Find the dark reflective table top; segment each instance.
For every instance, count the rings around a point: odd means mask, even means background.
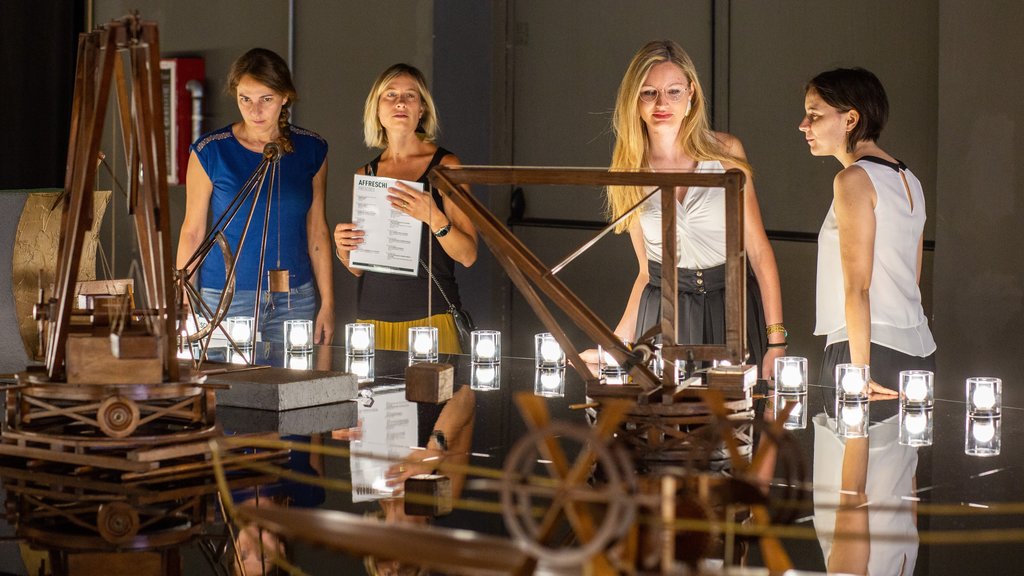
[[[868,440],[839,439],[835,431],[835,406],[832,392],[811,386],[799,407],[806,415],[804,427],[791,430],[765,476],[772,478],[767,500],[774,511],[790,508],[780,542],[797,570],[825,571],[827,555],[851,570],[878,574],[965,574],[1004,573],[1024,551],[1024,449],[1024,409],[1004,405],[999,422],[972,429],[963,400],[937,398],[931,413],[932,445],[914,448],[899,444],[900,417],[898,400],[871,402]],[[469,474],[454,474],[454,511],[429,521],[437,527],[468,528],[481,535],[508,536],[496,487],[512,446],[529,432],[515,401],[516,393],[539,394],[552,420],[589,428],[584,381],[569,367],[559,373],[538,374],[533,358],[503,358],[497,366],[471,366],[467,356],[440,356],[439,361],[454,365],[454,398],[445,404],[413,403],[405,399],[406,352],[377,351],[370,359],[373,377],[360,384],[360,397],[336,406],[303,408],[279,414],[241,408],[220,407],[218,414],[226,434],[262,432],[300,445],[327,446],[326,453],[296,449],[283,468],[325,481],[316,486],[277,479],[258,489],[248,485],[230,491],[235,503],[254,502],[259,494],[260,504],[338,511],[395,521],[408,520],[394,507],[389,479],[432,470],[439,442],[444,442],[450,454],[465,455],[453,465]],[[175,544],[173,556],[187,574],[232,574],[221,511],[217,508],[190,540]],[[0,572],[26,573],[25,564],[38,565],[24,545],[33,536],[10,525],[21,499],[34,497],[23,489],[21,470],[32,471],[32,463],[5,459],[2,475],[8,515]],[[366,574],[363,559],[292,539],[287,542],[287,560],[308,574]],[[364,373],[366,366],[347,358],[342,347],[320,347],[298,360],[270,346],[257,350],[257,363]],[[968,434],[989,442],[998,433],[1002,448],[998,455],[982,457],[965,454]],[[748,566],[762,566],[761,542],[753,538],[736,559]],[[753,408],[760,413],[774,413],[772,391],[758,389]],[[794,483],[794,468],[806,470],[804,483]],[[706,564],[712,567],[723,564],[720,553]],[[82,548],[65,553],[65,559],[88,552]],[[45,549],[60,549],[51,538],[43,543]],[[167,546],[155,546],[166,559]],[[754,433],[755,444],[766,436]]]

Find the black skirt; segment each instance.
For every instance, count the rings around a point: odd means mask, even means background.
[[[725,344],[725,264],[703,270],[677,269],[678,286],[677,312],[678,316],[677,339],[678,344]],[[766,324],[761,294],[755,277],[749,267],[746,285],[746,325],[748,357],[746,363],[757,365],[760,378],[761,365],[767,348]],[[661,284],[661,263],[648,261],[649,281],[640,298],[635,335],[637,339],[660,322]]]

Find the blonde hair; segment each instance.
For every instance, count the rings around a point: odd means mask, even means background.
[[[697,161],[716,160],[727,162],[749,169],[748,162],[727,152],[711,130],[705,98],[693,62],[687,53],[674,41],[663,40],[646,43],[633,57],[620,84],[611,125],[616,138],[611,165],[611,170],[636,171],[647,169],[649,164],[647,128],[641,117],[638,104],[640,91],[651,69],[657,64],[670,61],[683,71],[692,88],[692,105],[680,128],[679,142],[685,153]],[[609,186],[606,191],[607,211],[611,220],[618,218],[639,202],[644,196],[642,186]],[[626,232],[639,213],[634,212],[615,227],[616,233]]]
[[[386,148],[388,144],[386,131],[380,121],[378,114],[380,97],[390,82],[402,75],[409,75],[416,83],[423,108],[423,113],[416,130],[425,142],[435,142],[440,128],[435,106],[427,86],[425,77],[420,70],[413,66],[402,63],[398,63],[391,66],[379,75],[373,85],[365,102],[363,119],[364,141],[367,146],[373,148]]]

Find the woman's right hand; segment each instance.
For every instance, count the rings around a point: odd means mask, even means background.
[[[334,240],[337,256],[342,263],[348,266],[350,261],[349,256],[350,252],[364,242],[364,238],[365,232],[357,228],[355,223],[340,223],[335,226],[334,233]]]

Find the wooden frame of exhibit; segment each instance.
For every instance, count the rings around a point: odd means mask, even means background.
[[[597,385],[597,380],[539,295],[539,289],[590,338],[608,352],[620,365],[629,367],[629,372],[642,394],[658,390],[673,390],[677,387],[674,370],[665,369],[661,380],[647,367],[647,361],[625,346],[605,323],[599,318],[536,256],[469,191],[469,185],[645,186],[669,189],[694,186],[725,188],[726,270],[725,296],[726,310],[726,340],[724,345],[677,343],[677,278],[675,274],[663,274],[661,282],[662,294],[660,327],[662,338],[662,357],[667,366],[676,360],[691,361],[727,360],[739,365],[745,357],[745,300],[746,258],[743,240],[743,201],[744,173],[735,169],[720,173],[644,172],[619,172],[594,168],[529,168],[478,166],[442,166],[434,167],[429,176],[431,184],[463,210],[475,225],[501,265],[545,326],[558,341],[574,368],[590,386]],[[661,194],[663,233],[662,266],[665,271],[677,268],[676,210],[675,194]]]

